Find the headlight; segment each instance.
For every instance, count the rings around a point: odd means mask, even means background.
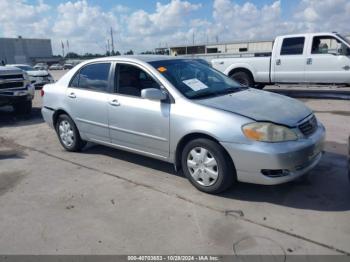
[[[276,142],[291,141],[296,140],[298,139],[297,134],[290,129],[286,127],[270,123],[264,122],[257,122],[255,123],[251,123],[243,126],[242,129],[243,132],[246,137],[252,140],[266,142]]]
[[[23,76],[24,80],[29,82],[30,80],[29,75],[25,72],[23,72]]]

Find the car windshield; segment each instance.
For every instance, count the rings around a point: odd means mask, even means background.
[[[350,45],[350,40],[343,36],[339,34],[336,35],[340,38],[349,45]]]
[[[239,84],[220,72],[201,62],[195,60],[185,59],[176,59],[172,60],[166,60],[150,62],[150,64],[154,67],[186,97],[192,99],[196,99],[227,94],[239,91],[243,89]]]
[[[15,67],[22,69],[20,70],[29,71],[34,71],[35,69],[29,66],[17,66]]]

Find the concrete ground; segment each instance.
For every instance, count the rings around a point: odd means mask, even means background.
[[[68,153],[62,149],[54,132],[43,121],[40,114],[41,99],[37,95],[33,114],[29,117],[18,117],[8,108],[0,108],[0,254],[194,254],[350,254],[350,186],[347,174],[348,139],[350,130],[350,105],[348,101],[323,100],[303,100],[326,126],[327,132],[326,152],[320,164],[303,179],[279,186],[262,186],[239,183],[227,192],[217,196],[200,193],[180,174],[174,172],[172,165],[148,158],[101,146],[89,144],[82,153]]]

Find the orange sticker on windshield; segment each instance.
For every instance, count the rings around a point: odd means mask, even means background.
[[[168,70],[164,67],[160,67],[156,69],[158,70],[158,71],[162,73]]]

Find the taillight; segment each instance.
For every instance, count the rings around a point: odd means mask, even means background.
[[[42,97],[43,97],[45,93],[43,87],[40,91],[41,98]]]

